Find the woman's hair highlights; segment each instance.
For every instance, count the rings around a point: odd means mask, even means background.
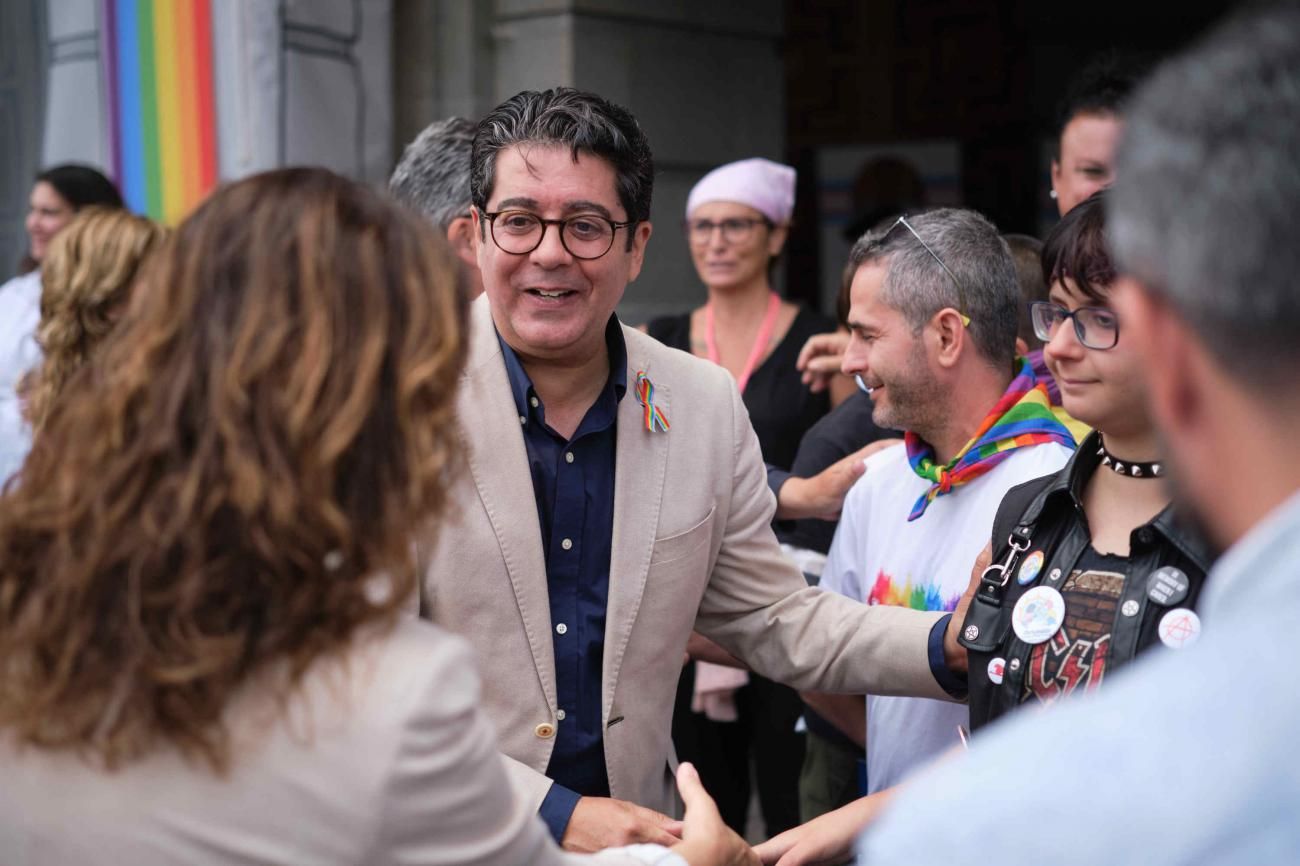
[[[76,218],[52,240],[42,271],[41,315],[36,335],[43,356],[41,364],[22,385],[26,416],[35,430],[40,430],[53,399],[109,332],[122,311],[139,268],[149,254],[159,248],[167,232],[160,224],[120,209],[92,207],[79,212]]]
[[[223,771],[232,757],[222,712],[238,688],[256,674],[284,675],[294,683],[316,659],[344,648],[362,625],[392,623],[416,584],[411,541],[441,512],[461,454],[453,403],[466,347],[466,303],[451,254],[423,220],[368,189],[320,169],[285,169],[256,176],[220,189],[183,224],[147,268],[118,327],[56,401],[26,463],[0,502],[0,723],[19,743],[91,754],[111,768],[167,745]]]

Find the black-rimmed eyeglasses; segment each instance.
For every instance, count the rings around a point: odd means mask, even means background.
[[[495,244],[504,252],[516,255],[527,255],[539,247],[549,226],[558,225],[563,248],[576,258],[586,260],[599,259],[612,248],[616,230],[634,225],[636,221],[616,222],[600,215],[586,214],[559,219],[545,219],[528,211],[506,210],[495,212],[484,212],[482,216],[489,221],[490,233]]]
[[[1072,319],[1075,336],[1084,347],[1096,350],[1107,350],[1117,345],[1119,334],[1119,320],[1115,312],[1104,307],[1086,306],[1079,307],[1072,311],[1056,303],[1039,301],[1030,303],[1031,318],[1036,336],[1045,342],[1051,341],[1064,321]]]
[[[958,311],[964,325],[969,327],[971,320],[967,312],[968,307],[964,290],[962,284],[942,260],[921,237],[908,221],[906,215],[901,215],[880,237],[881,243],[900,224],[905,227],[925,250],[939,265],[952,280],[957,289],[960,307]]]

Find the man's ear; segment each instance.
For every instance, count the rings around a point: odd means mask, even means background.
[[[974,345],[966,346],[971,341],[968,329],[963,323],[961,314],[953,308],[946,308],[937,312],[931,320],[927,329],[929,338],[935,351],[935,360],[941,367],[948,368],[955,366],[962,352],[972,349]]]
[[[628,283],[634,281],[639,274],[644,262],[645,251],[652,232],[652,224],[647,220],[637,223],[635,227],[628,227],[633,233],[633,240],[629,270]]]
[[[1018,357],[1026,357],[1029,353],[1029,348],[1026,342],[1023,338],[1017,337],[1015,343],[1015,349]]]
[[[467,267],[478,268],[476,243],[477,239],[476,221],[471,215],[458,216],[447,226],[446,233],[447,240],[457,256]]]

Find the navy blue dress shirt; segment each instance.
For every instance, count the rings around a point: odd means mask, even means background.
[[[568,441],[546,424],[545,409],[518,357],[498,334],[525,441],[545,558],[556,672],[558,720],[555,746],[546,773],[554,782],[538,811],[557,842],[561,840],[579,796],[609,796],[609,786],[603,746],[602,707],[602,668],[612,543],[617,410],[626,390],[626,346],[617,317],[611,317],[605,332],[610,368],[608,381]]]

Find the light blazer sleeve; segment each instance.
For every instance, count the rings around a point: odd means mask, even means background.
[[[362,861],[368,864],[436,864],[440,866],[564,866],[568,864],[643,866],[647,863],[684,864],[676,855],[654,845],[612,850],[589,856],[564,853],[554,844],[532,806],[519,796],[506,774],[507,761],[498,752],[490,724],[478,709],[479,684],[468,649],[450,636],[428,662],[428,675],[422,679],[393,754],[382,803],[377,804],[379,821],[376,837]]]
[[[768,486],[759,444],[735,385],[730,388],[733,438],[732,491],[716,562],[699,609],[696,628],[765,676],[799,689],[926,697],[950,700],[930,671],[927,650],[929,632],[943,614],[889,606],[871,606],[811,587],[782,553],[770,527],[776,504]]]
[[[517,796],[527,804],[533,813],[537,813],[554,782],[548,776],[517,760],[503,753],[502,757],[505,769]]]

